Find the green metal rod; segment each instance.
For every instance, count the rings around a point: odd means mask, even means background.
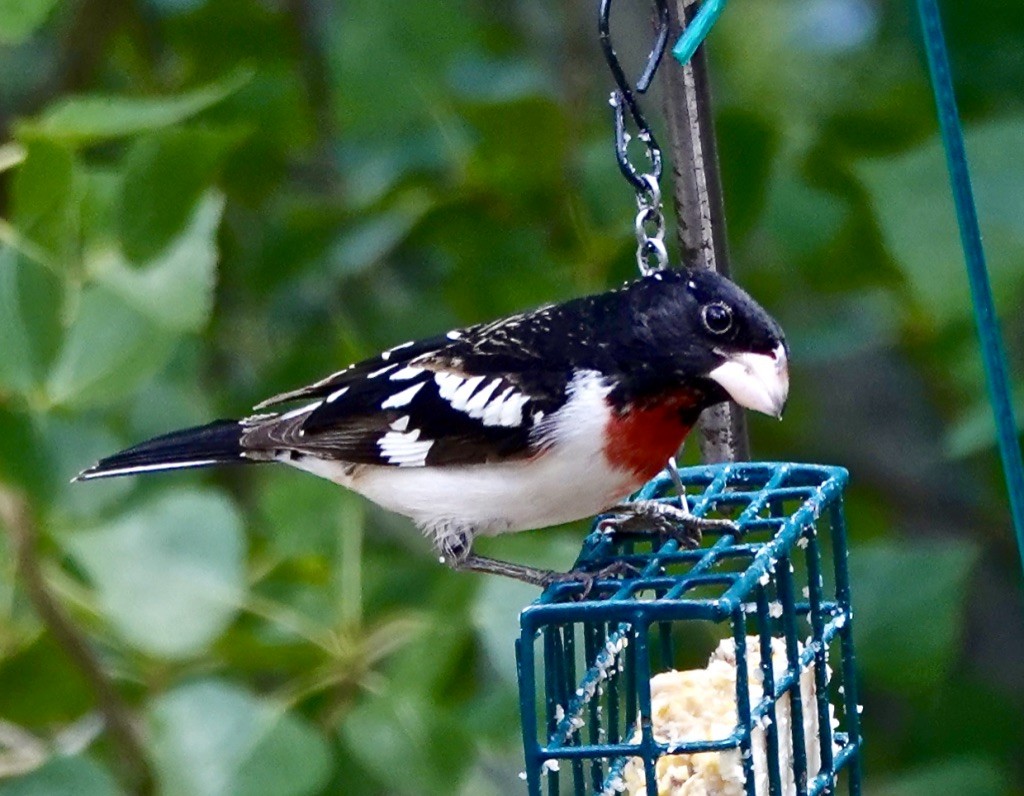
[[[726,0],[705,0],[701,5],[699,12],[691,20],[673,48],[672,53],[679,63],[684,66],[688,63],[706,37],[725,8]]]
[[[988,391],[996,422],[998,444],[1008,491],[1010,507],[1023,569],[1024,565],[1024,463],[1019,445],[1000,330],[988,274],[961,126],[955,98],[948,56],[936,0],[917,0],[949,173],[984,364]]]

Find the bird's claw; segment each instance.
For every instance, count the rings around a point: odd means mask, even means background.
[[[563,573],[555,572],[550,574],[543,585],[546,587],[556,583],[580,583],[583,587],[582,592],[578,595],[578,599],[582,600],[587,598],[598,580],[634,577],[640,574],[639,568],[625,561],[616,561],[595,571],[575,569]]]
[[[742,533],[737,523],[727,519],[714,519],[695,516],[687,510],[662,502],[645,500],[613,506],[609,511],[610,516],[600,522],[599,529],[606,533],[651,534],[662,538],[675,540],[683,549],[697,549],[700,545],[705,531],[738,534]]]

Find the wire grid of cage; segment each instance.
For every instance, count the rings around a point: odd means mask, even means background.
[[[707,792],[746,794],[825,794],[847,785],[850,794],[860,794],[860,736],[842,495],[849,475],[842,468],[801,464],[746,463],[695,467],[679,471],[694,515],[734,519],[742,533],[707,534],[701,549],[681,550],[675,541],[614,537],[596,530],[588,537],[577,565],[596,571],[611,561],[625,560],[637,568],[636,576],[598,581],[585,597],[579,584],[555,584],[522,613],[517,652],[528,793],[634,793],[656,795],[706,792],[684,789],[687,777],[718,777]],[[714,655],[733,673],[725,694],[727,723],[720,723],[704,737],[693,737],[693,722],[674,735],[671,682],[663,688],[658,678],[678,667],[697,637],[706,645],[712,635],[725,642]],[[678,502],[672,480],[663,472],[636,496]],[[697,691],[697,712],[716,695]]]

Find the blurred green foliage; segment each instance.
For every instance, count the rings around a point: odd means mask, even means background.
[[[611,285],[632,275],[632,195],[613,164],[605,99],[610,81],[597,52],[593,3],[576,0],[347,0],[0,0],[0,485],[25,497],[40,531],[36,555],[45,588],[92,650],[136,723],[160,794],[512,793],[521,787],[513,641],[518,611],[535,593],[522,585],[447,572],[407,524],[307,475],[258,469],[69,486],[66,479],[98,456],[170,428],[243,413],[256,401],[403,340]],[[762,458],[829,461],[853,470],[849,508],[870,794],[1024,793],[1024,636],[1017,568],[939,144],[911,6],[870,0],[733,0],[709,43],[735,274],[783,321],[794,353],[793,398],[784,424],[751,419],[755,448]],[[43,618],[16,560],[15,529],[0,535],[0,795],[132,792],[90,682]],[[981,0],[948,9],[951,44],[991,267],[1017,390],[1024,397],[1024,8],[1015,0]],[[583,527],[491,541],[492,553],[563,567],[570,565]],[[638,62],[647,34],[643,2],[616,17],[621,51]]]

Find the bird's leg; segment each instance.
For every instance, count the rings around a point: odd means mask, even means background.
[[[697,517],[690,512],[683,485],[676,466],[675,457],[670,457],[667,468],[678,492],[680,503],[679,507],[653,500],[640,500],[611,507],[608,511],[611,515],[600,523],[601,531],[635,534],[652,534],[676,540],[682,548],[694,549],[700,546],[704,531],[714,531],[739,533],[739,527],[732,520]]]
[[[586,597],[597,580],[637,574],[637,569],[626,562],[616,562],[594,572],[576,569],[565,572],[539,568],[500,560],[479,555],[472,551],[472,543],[466,534],[458,534],[455,539],[446,542],[441,555],[441,562],[458,571],[471,571],[504,576],[525,582],[543,588],[556,583],[582,583],[584,588],[580,597]]]
[[[443,563],[458,571],[472,571],[499,575],[519,580],[540,587],[544,587],[551,583],[553,576],[559,574],[554,571],[517,564],[479,555],[473,552],[469,545],[450,554],[442,555]]]
[[[677,492],[682,513],[686,516],[685,523],[694,528],[700,533],[706,530],[715,530],[723,532],[730,532],[740,534],[740,528],[734,521],[726,519],[717,519],[698,517],[692,514],[689,508],[685,486],[682,482],[677,465],[676,458],[673,456],[669,458],[666,466]]]

